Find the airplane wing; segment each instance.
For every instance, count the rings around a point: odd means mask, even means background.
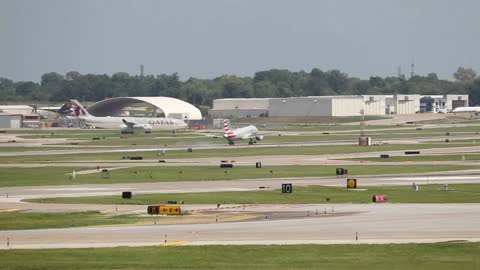
[[[59,108],[40,108],[42,109],[37,109],[39,110],[51,112],[57,113],[59,110]]]
[[[213,133],[201,132],[197,132],[196,134],[207,137],[208,138],[224,138],[223,135],[223,134],[214,133],[212,134]]]
[[[61,115],[64,115],[69,114],[73,112],[74,111],[69,108],[65,106],[62,106],[61,108],[56,111],[53,111]],[[52,111],[54,110],[50,110],[48,111]]]
[[[259,134],[255,133],[256,134],[248,134],[240,138],[245,140],[248,139],[259,140],[263,140],[264,136],[263,134]]]
[[[248,139],[252,139],[256,138],[256,135],[252,134],[248,134],[240,138],[245,140]]]

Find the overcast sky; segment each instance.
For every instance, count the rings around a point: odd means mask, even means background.
[[[77,71],[81,73],[110,74],[117,72],[139,73],[139,64],[145,65],[145,74],[169,74],[177,72],[183,80],[190,77],[212,78],[225,74],[235,74],[241,76],[253,76],[254,72],[273,68],[310,71],[313,67],[323,70],[338,69],[354,77],[367,78],[371,76],[396,76],[398,66],[406,74],[410,74],[410,64],[414,59],[416,73],[422,75],[433,72],[445,79],[452,79],[452,73],[460,66],[471,67],[480,72],[480,1],[474,0],[299,0],[192,0],[178,1],[142,0],[0,0],[0,76],[16,80],[39,81],[42,74],[53,71],[63,74],[69,71]]]

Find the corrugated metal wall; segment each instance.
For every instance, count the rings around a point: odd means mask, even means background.
[[[418,95],[395,95],[394,97],[396,109],[396,114],[414,114],[419,111],[420,111],[420,96]]]
[[[449,112],[457,107],[468,107],[468,95],[446,95],[445,100],[446,98],[446,108]]]
[[[332,106],[330,98],[311,97],[294,97],[296,98],[274,99],[270,100],[269,116],[273,117],[286,116],[303,116],[301,117],[310,116],[331,116],[332,112]]]
[[[386,108],[386,104],[385,99],[386,101],[386,96],[378,95],[373,95],[369,96],[363,96],[364,100],[364,105],[365,115],[385,115]]]
[[[271,99],[265,98],[253,98],[249,99],[217,99],[213,101],[213,110],[230,110],[239,109],[248,110],[252,109],[257,110],[262,110],[260,109],[268,110],[269,104],[269,100]]]
[[[18,115],[0,115],[0,128],[21,128],[22,126],[22,116]]]
[[[332,100],[332,112],[331,116],[359,116],[361,111],[364,107],[363,97],[359,96],[357,97],[352,97],[338,98],[334,97],[330,100]]]

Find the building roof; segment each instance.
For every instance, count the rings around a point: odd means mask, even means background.
[[[33,110],[33,107],[26,105],[0,105],[0,109],[29,109]]]
[[[191,104],[176,98],[166,97],[114,97],[116,98],[111,98],[100,101],[92,105],[87,108],[88,112],[96,116],[106,116],[121,112],[125,108],[137,103],[148,103],[162,110],[167,118],[176,115],[181,114],[184,118],[188,118],[190,120],[202,120],[201,111]]]

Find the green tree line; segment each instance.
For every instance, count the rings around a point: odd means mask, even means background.
[[[413,94],[432,95],[455,94],[469,94],[471,106],[480,104],[480,79],[472,68],[459,67],[454,74],[455,81],[440,80],[434,72],[424,76],[415,75],[408,79],[403,76],[395,77],[383,77],[372,76],[367,80],[351,77],[338,70],[323,71],[316,68],[308,72],[303,71],[295,72],[277,69],[256,72],[253,77],[240,77],[232,75],[225,75],[212,79],[201,79],[191,78],[185,81],[181,81],[177,73],[166,75],[133,76],[123,72],[116,73],[112,75],[87,74],[83,75],[75,71],[70,71],[64,75],[53,72],[42,75],[40,83],[25,81],[15,82],[6,78],[0,78],[0,99],[2,103],[17,102],[62,102],[71,98],[75,98],[81,101],[98,101],[108,97],[131,96],[165,96],[178,98],[198,106],[211,106],[213,99],[224,98],[281,97],[300,96],[355,95],[370,94]]]

